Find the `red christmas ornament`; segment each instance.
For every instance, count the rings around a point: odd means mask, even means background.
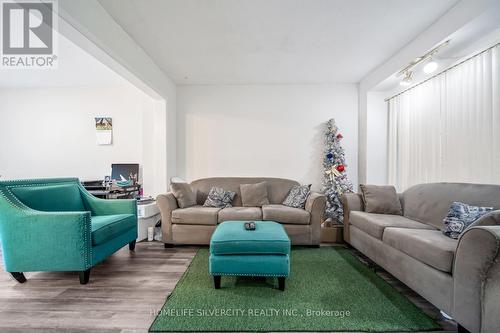
[[[338,133],[336,137],[338,139],[342,139],[343,137],[341,133]]]
[[[342,172],[345,170],[345,166],[341,164],[336,167],[337,171]]]

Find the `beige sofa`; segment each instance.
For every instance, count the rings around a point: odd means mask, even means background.
[[[461,331],[467,330],[474,333],[496,333],[500,332],[500,186],[451,183],[435,183],[413,186],[399,196],[403,210],[403,216],[365,213],[361,194],[345,194],[342,199],[345,206],[344,217],[344,237],[346,241],[425,298],[437,307],[453,317],[458,323]],[[456,241],[441,233],[444,226],[442,221],[452,201],[458,201],[473,205],[494,207],[496,210],[482,217]]]
[[[304,209],[288,207],[281,204],[284,200],[292,187],[299,184],[292,180],[276,178],[243,178],[209,178],[196,180],[191,183],[191,188],[197,192],[197,206],[180,209],[172,192],[157,196],[157,203],[160,209],[162,217],[162,236],[166,247],[177,244],[183,244],[204,245],[209,244],[210,238],[218,223],[230,220],[248,220],[253,221],[270,220],[282,223],[293,244],[298,245],[320,245],[320,227],[326,203],[326,199],[324,195],[314,192],[310,192]],[[241,202],[240,185],[258,183],[263,181],[267,182],[268,197],[271,204],[261,207],[243,207]],[[233,207],[224,209],[203,206],[209,191],[214,186],[236,192],[236,196],[233,202]]]

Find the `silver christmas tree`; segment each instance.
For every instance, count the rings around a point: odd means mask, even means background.
[[[323,161],[324,175],[322,192],[327,196],[327,202],[325,216],[326,221],[343,223],[343,206],[340,200],[343,193],[349,192],[353,192],[353,185],[346,175],[345,152],[340,142],[344,136],[339,132],[334,119],[330,119],[327,123],[324,137],[325,143]]]

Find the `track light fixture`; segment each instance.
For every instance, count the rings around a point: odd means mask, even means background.
[[[400,81],[400,85],[405,86],[410,86],[413,80],[413,72],[411,71],[407,71],[404,76],[404,78]]]
[[[411,62],[404,68],[395,75],[398,76],[403,76],[403,80],[399,83],[404,86],[410,85],[413,78],[413,69],[417,66],[422,63],[427,62],[423,69],[424,73],[428,74],[432,73],[437,70],[438,66],[437,62],[433,61],[433,56],[450,43],[450,40],[448,40],[438,45],[434,48],[423,55],[416,58]]]
[[[430,74],[436,71],[438,67],[438,63],[431,58],[425,65],[423,68],[423,72],[426,74]]]

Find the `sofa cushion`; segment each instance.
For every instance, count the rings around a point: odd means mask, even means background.
[[[293,185],[299,185],[296,181],[278,178],[257,178],[223,177],[218,177],[214,178],[208,178],[196,180],[190,183],[192,189],[197,192],[197,203],[202,205],[205,201],[211,188],[214,186],[220,187],[230,191],[237,192],[232,204],[234,206],[242,206],[240,187],[241,184],[252,184],[262,182],[266,182],[269,202],[272,204],[282,203]]]
[[[484,207],[472,206],[464,203],[458,202],[453,202],[446,217],[443,220],[445,227],[442,231],[444,235],[454,239],[458,239],[459,237],[465,230],[473,225],[475,221],[479,219],[484,215],[493,210],[493,207]]]
[[[113,239],[131,229],[135,228],[137,224],[137,220],[134,214],[118,214],[116,215],[92,216],[91,219],[92,241],[93,246],[102,244],[112,239]]]
[[[16,197],[27,206],[35,210],[52,212],[57,211],[84,211],[86,210],[77,184],[46,184],[48,185],[14,187],[11,190]]]
[[[414,186],[404,191],[402,200],[404,216],[428,224],[430,224],[441,230],[445,229],[443,219],[447,215],[450,205],[455,201],[464,202],[470,205],[479,206],[492,207],[495,209],[500,209],[500,185],[469,184],[463,183],[428,183]]]
[[[171,180],[170,188],[173,194],[177,201],[179,208],[185,208],[190,207],[196,205],[196,192],[191,189],[190,185],[185,182]]]
[[[203,205],[205,207],[210,207],[223,208],[232,207],[232,202],[236,194],[235,192],[231,191],[227,191],[222,188],[216,187],[212,187],[209,192],[208,196]]]
[[[311,184],[307,185],[299,185],[293,186],[288,195],[283,202],[283,205],[295,208],[299,208],[304,209],[305,205],[306,202],[310,192]]]
[[[241,195],[242,205],[246,207],[260,207],[263,205],[267,205],[270,203],[268,198],[267,185],[266,181],[254,184],[244,184],[240,185],[240,189]]]
[[[185,208],[172,210],[172,224],[181,224],[204,225],[216,225],[218,221],[218,213],[222,208],[211,207],[195,206]]]
[[[452,270],[454,255],[459,241],[447,237],[438,230],[395,228],[390,227],[385,229],[383,237],[383,242],[404,253],[411,257],[437,269],[446,272],[451,272]]]
[[[287,224],[301,224],[305,225],[310,223],[310,213],[303,209],[290,207],[282,205],[276,204],[266,205],[262,207],[263,220],[275,221]]]
[[[350,211],[349,223],[361,230],[378,239],[382,240],[383,233],[385,228],[392,227],[435,230],[433,227],[407,218],[399,215],[377,214],[358,211]]]
[[[394,186],[387,186],[369,185],[361,184],[360,187],[362,193],[362,197],[365,209],[365,212],[372,213],[385,214],[402,215],[402,210],[400,201],[398,195]]]
[[[230,207],[222,209],[218,213],[218,223],[231,220],[249,221],[253,221],[262,220],[262,211],[260,207]]]

